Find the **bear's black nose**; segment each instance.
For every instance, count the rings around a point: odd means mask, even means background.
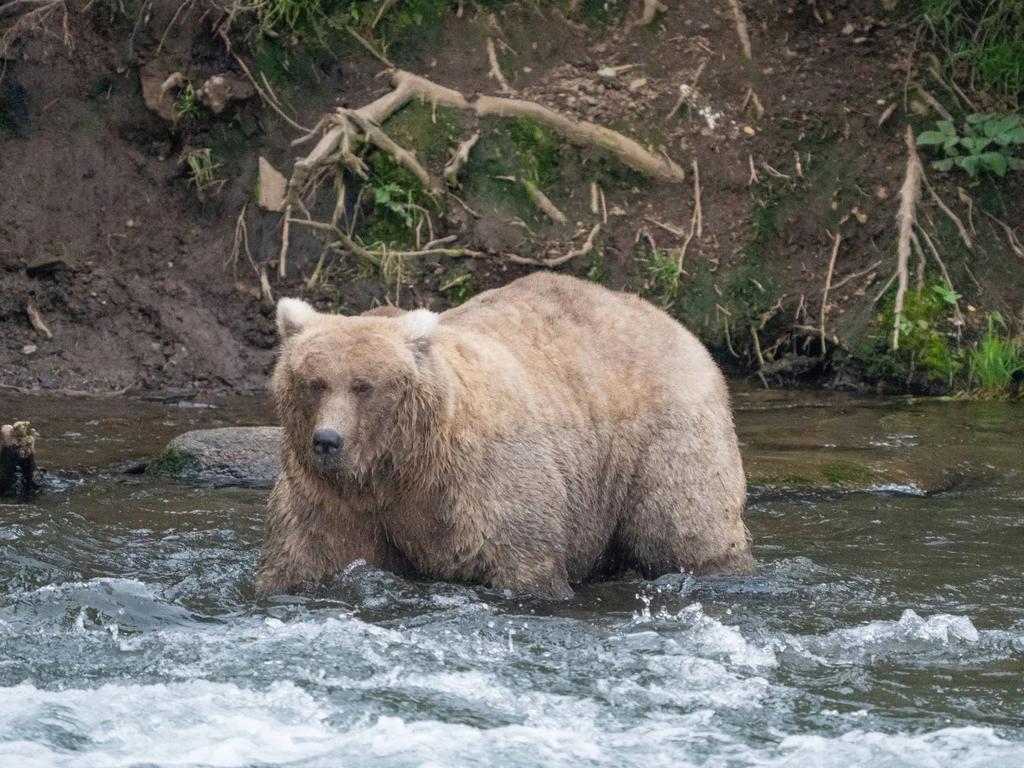
[[[332,456],[340,451],[342,444],[342,440],[341,436],[337,431],[330,429],[319,429],[314,432],[313,441],[314,452],[319,456],[324,457]]]

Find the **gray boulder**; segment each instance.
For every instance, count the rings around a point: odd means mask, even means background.
[[[272,486],[280,471],[280,450],[282,432],[280,427],[228,427],[187,432],[171,440],[162,454],[146,467],[148,473],[169,476],[191,483],[220,487],[233,486],[268,488]]]

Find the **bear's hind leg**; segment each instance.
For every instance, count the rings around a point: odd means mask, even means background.
[[[741,461],[734,442],[725,439],[694,448],[691,435],[672,430],[651,442],[636,476],[618,528],[618,542],[631,564],[647,578],[683,571],[694,573],[749,574],[753,569],[748,534],[742,520],[746,491]]]

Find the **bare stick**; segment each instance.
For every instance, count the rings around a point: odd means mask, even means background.
[[[842,237],[838,230],[834,236],[834,241],[827,272],[825,287],[823,291],[819,323],[821,342],[821,355],[824,359],[826,351],[826,318],[828,307],[828,298],[838,252]]]
[[[515,93],[509,84],[501,70],[497,57],[494,43],[492,38],[488,37],[486,41],[486,47],[489,64],[489,77],[493,79],[498,83],[499,89],[502,93]]]
[[[920,199],[922,172],[921,164],[916,151],[912,129],[907,125],[905,136],[905,142],[908,152],[904,181],[900,191],[900,204],[897,216],[899,233],[897,255],[897,292],[894,305],[894,320],[891,347],[893,351],[899,350],[899,338],[903,307],[909,281],[908,268],[911,252],[911,242],[916,221],[916,206]]]
[[[693,215],[695,220],[696,234],[698,240],[702,239],[702,195],[698,162],[695,157],[692,162],[694,193],[694,211]]]
[[[746,16],[738,0],[728,0],[733,13],[736,30],[744,57],[748,60],[752,60],[752,52]]]
[[[260,269],[260,293],[262,301],[269,306],[274,306],[274,300],[267,272],[266,267]]]
[[[510,254],[503,254],[506,259],[515,263],[552,268],[568,262],[573,259],[587,254],[593,249],[595,239],[601,228],[601,223],[594,225],[583,245],[577,249],[572,249],[562,256],[545,259],[538,259]]]
[[[392,62],[382,53],[368,40],[350,26],[346,28],[350,35],[356,39],[360,44],[365,49],[376,59],[386,66],[390,68],[394,66]]]
[[[281,245],[279,253],[278,273],[279,279],[284,279],[286,275],[287,253],[289,246],[289,238],[292,206],[289,204],[284,211],[282,235]]]
[[[684,237],[686,233],[682,230],[674,226],[653,218],[645,216],[643,219],[678,238]]]
[[[520,181],[526,190],[532,201],[541,211],[555,222],[562,225],[567,224],[567,218],[561,211],[546,195],[538,186],[529,180],[524,179]]]
[[[839,281],[833,284],[832,288],[833,292],[837,290],[847,283],[860,277],[867,275],[875,270],[883,263],[880,259],[870,266],[862,270],[850,274]]]

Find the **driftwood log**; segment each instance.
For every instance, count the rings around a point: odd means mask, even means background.
[[[26,421],[19,421],[12,424],[7,424],[0,427],[0,495],[14,489],[20,475],[20,490],[25,493],[39,489],[35,480],[36,468],[34,451],[35,440],[30,423]]]

